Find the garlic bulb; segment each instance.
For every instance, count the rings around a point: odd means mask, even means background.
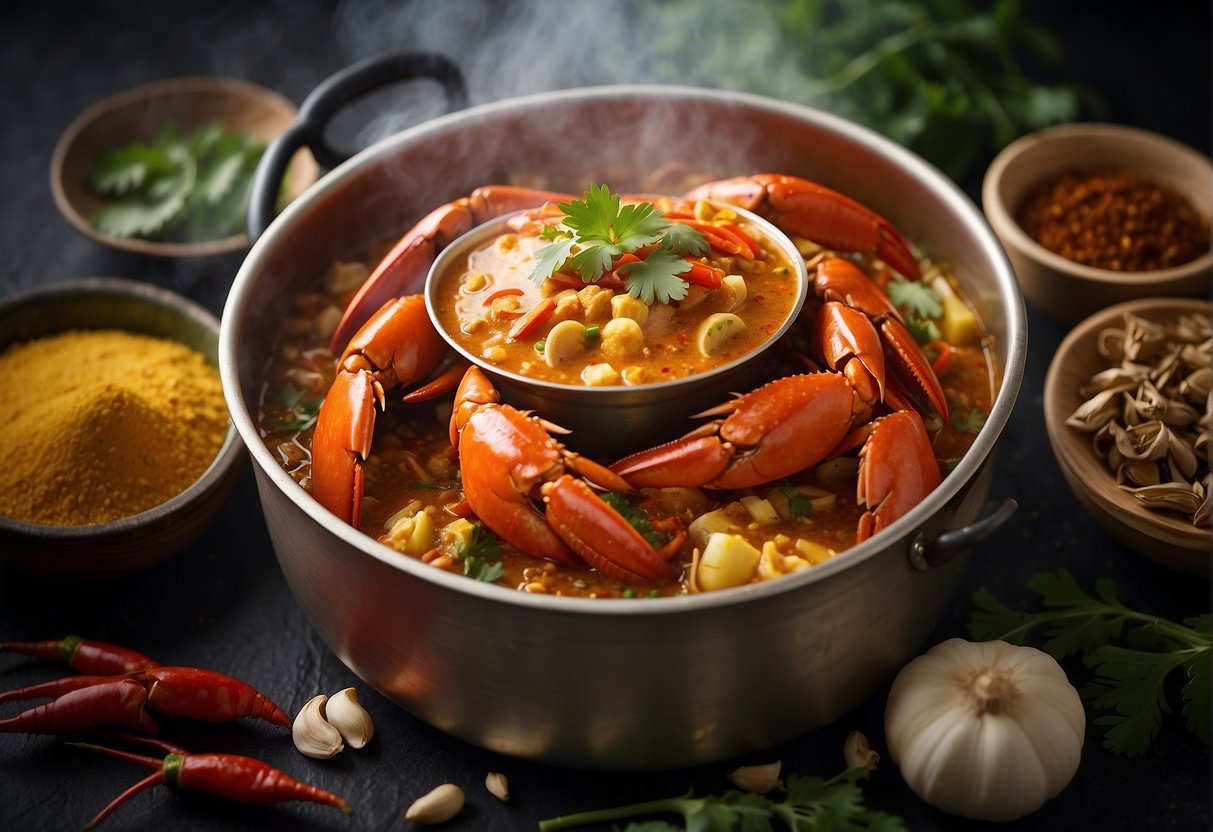
[[[975,643],[951,638],[909,663],[897,676],[890,691],[885,716],[886,739],[890,754],[910,788],[925,801],[949,813],[980,820],[1007,821],[1029,814],[1063,789],[1077,771],[1085,728],[1085,714],[1078,695],[1055,660],[1041,651],[997,641]]]
[[[309,700],[301,710],[292,724],[292,738],[298,750],[306,756],[316,759],[328,759],[343,750],[344,746],[341,733],[324,718],[323,710],[327,697],[323,695],[318,695]]]
[[[359,702],[354,688],[350,687],[342,690],[330,697],[325,707],[325,715],[329,723],[338,730],[346,745],[355,749],[363,748],[374,734],[374,727],[370,715]]]

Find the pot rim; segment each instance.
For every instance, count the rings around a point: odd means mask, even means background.
[[[484,602],[499,602],[552,613],[598,616],[676,615],[756,602],[819,582],[883,552],[889,545],[908,537],[937,513],[978,473],[1007,423],[1022,382],[1027,352],[1026,310],[1008,258],[980,210],[959,187],[926,160],[869,129],[827,112],[755,94],[678,85],[625,84],[584,87],[535,93],[482,104],[434,118],[376,142],[332,170],[288,206],[254,244],[235,277],[222,315],[219,348],[221,379],[232,419],[254,462],[280,491],[324,530],[389,567],[444,590],[470,595]],[[322,198],[368,167],[374,166],[395,146],[420,141],[466,123],[516,111],[607,98],[646,98],[744,107],[812,123],[887,158],[904,169],[966,221],[988,262],[992,264],[998,300],[1006,316],[1006,362],[989,416],[962,460],[920,504],[879,534],[810,569],[773,580],[713,592],[654,598],[596,599],[535,594],[473,580],[429,566],[396,551],[339,520],[299,486],[275,460],[261,438],[242,388],[236,356],[235,330],[248,305],[249,289],[272,247]]]

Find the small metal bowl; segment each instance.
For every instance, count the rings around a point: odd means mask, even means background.
[[[1072,261],[1042,246],[1019,225],[1017,214],[1034,187],[1066,172],[1125,169],[1163,185],[1186,198],[1206,219],[1213,215],[1213,167],[1209,159],[1188,146],[1157,133],[1115,124],[1070,124],[1045,129],[1020,138],[1002,150],[987,169],[982,185],[982,204],[985,215],[1006,249],[1025,297],[1055,321],[1071,326],[1101,308],[1129,300],[1150,297],[1207,295],[1213,285],[1213,252],[1208,251],[1187,263],[1172,268],[1134,272],[1103,269]]]
[[[796,295],[791,311],[782,325],[754,350],[712,370],[673,380],[639,385],[585,386],[546,381],[504,370],[467,350],[443,329],[435,309],[435,295],[438,277],[465,260],[469,253],[508,231],[512,215],[501,217],[467,232],[445,248],[432,265],[425,284],[426,308],[436,329],[454,350],[491,377],[504,401],[522,410],[530,410],[572,432],[566,443],[580,451],[597,454],[623,453],[674,438],[695,427],[687,417],[727,400],[731,393],[752,390],[762,375],[764,354],[779,341],[796,320],[806,300],[810,285],[804,261],[790,239],[771,223],[753,213],[733,206],[726,206],[760,228],[768,244],[781,251],[794,267],[793,279],[797,281]]]
[[[1077,325],[1060,344],[1050,364],[1044,384],[1043,409],[1049,441],[1067,483],[1086,511],[1111,535],[1138,554],[1171,569],[1208,578],[1213,557],[1213,534],[1174,514],[1153,511],[1118,486],[1112,473],[1092,448],[1091,434],[1072,429],[1064,422],[1084,400],[1079,391],[1095,373],[1108,367],[1108,362],[1099,355],[1097,341],[1100,331],[1119,324],[1126,312],[1156,322],[1172,321],[1182,314],[1211,314],[1213,307],[1206,299],[1149,298],[1119,304],[1096,313]]]
[[[50,182],[55,203],[65,218],[82,234],[105,246],[138,254],[173,258],[210,256],[248,249],[248,238],[242,233],[221,239],[189,243],[166,242],[130,237],[116,237],[96,231],[89,220],[104,203],[84,186],[89,172],[103,153],[134,143],[151,141],[166,123],[175,123],[186,136],[212,122],[220,122],[226,130],[249,133],[267,143],[293,125],[298,109],[279,93],[239,79],[192,77],[161,81],[137,87],[104,99],[87,109],[70,124],[60,138],[52,155]],[[316,180],[319,168],[309,152],[301,149],[292,160],[285,186],[286,198],[294,198]]]
[[[204,473],[187,489],[150,510],[110,522],[80,526],[58,526],[29,523],[0,515],[0,561],[21,572],[72,579],[100,579],[139,572],[183,550],[201,535],[217,515],[237,481],[245,455],[236,432],[230,423],[221,449]],[[177,341],[203,354],[211,365],[217,365],[219,322],[209,311],[185,297],[149,284],[113,278],[87,278],[30,291],[0,302],[0,353],[14,345],[71,330],[117,329]]]

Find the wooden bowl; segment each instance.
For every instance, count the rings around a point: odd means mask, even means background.
[[[184,491],[152,509],[114,521],[82,526],[58,526],[24,522],[0,515],[0,560],[18,571],[57,578],[82,579],[105,578],[142,571],[188,547],[210,526],[237,482],[246,454],[231,423],[219,452],[199,478]],[[114,329],[178,341],[203,354],[211,365],[217,365],[219,322],[209,311],[183,296],[146,283],[120,279],[90,278],[40,288],[5,300],[0,306],[0,353],[17,344],[71,330]]]
[[[1201,299],[1151,298],[1121,303],[1098,312],[1077,325],[1061,343],[1049,366],[1044,387],[1044,415],[1050,443],[1066,480],[1081,504],[1104,529],[1137,553],[1170,568],[1193,575],[1208,576],[1213,555],[1213,537],[1209,531],[1200,530],[1178,515],[1147,510],[1136,498],[1118,487],[1113,474],[1092,448],[1091,434],[1068,427],[1064,422],[1084,400],[1079,391],[1095,373],[1109,366],[1097,351],[1097,335],[1104,328],[1118,324],[1126,311],[1155,322],[1172,321],[1178,314],[1213,313],[1213,304]]]
[[[1108,270],[1077,263],[1046,249],[1025,232],[1015,218],[1023,202],[1037,186],[1067,171],[1127,169],[1185,196],[1206,219],[1213,216],[1213,167],[1209,159],[1188,146],[1153,132],[1111,124],[1075,124],[1049,128],[1028,135],[1004,147],[988,168],[982,186],[983,210],[1008,254],[1025,298],[1055,320],[1070,326],[1101,308],[1136,298],[1207,295],[1213,282],[1213,251],[1175,268],[1132,272]]]
[[[122,92],[93,105],[74,120],[59,139],[52,158],[50,181],[55,202],[64,217],[81,233],[106,246],[139,254],[168,257],[196,257],[235,252],[249,247],[247,237],[242,233],[222,239],[192,243],[176,243],[106,235],[92,228],[89,220],[104,202],[85,187],[86,177],[103,153],[132,143],[152,141],[165,123],[174,122],[186,136],[211,122],[220,122],[227,131],[248,132],[265,143],[286,131],[294,123],[297,107],[280,94],[243,80],[203,77],[163,80]],[[287,197],[293,199],[317,179],[318,166],[308,151],[300,150],[292,160],[285,185]]]

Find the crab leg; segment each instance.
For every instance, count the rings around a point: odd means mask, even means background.
[[[857,495],[858,502],[869,507],[858,522],[857,539],[861,541],[889,526],[920,502],[941,482],[940,471],[923,421],[915,411],[905,409],[874,420],[870,435],[861,450]]]
[[[406,232],[372,272],[347,307],[332,336],[331,347],[334,354],[341,352],[347,341],[369,314],[397,296],[406,293],[419,292],[430,266],[438,253],[456,238],[489,219],[514,211],[569,199],[566,194],[502,185],[479,187],[468,196],[446,204],[432,211]]]
[[[594,494],[585,480],[605,489],[630,493],[632,486],[613,471],[567,450],[553,439],[543,420],[499,403],[496,391],[481,370],[472,366],[461,383],[451,422],[460,455],[460,470],[465,496],[473,512],[495,533],[523,552],[562,564],[578,565],[583,561],[602,572],[622,579],[656,581],[678,577],[666,560],[682,546],[682,534],[658,552],[619,513]],[[540,511],[540,499],[547,505],[546,513]]]
[[[905,277],[916,280],[920,277],[917,261],[906,241],[891,223],[861,204],[829,188],[801,178],[776,174],[760,174],[711,182],[687,193],[687,199],[713,199],[728,202],[760,214],[787,232],[804,237],[830,249],[873,253]]]
[[[345,522],[357,527],[360,521],[364,463],[370,451],[377,406],[384,407],[384,388],[398,383],[409,384],[426,377],[438,364],[446,352],[445,344],[431,326],[422,296],[412,295],[390,301],[357,332],[342,356],[334,382],[322,403],[312,442],[312,469],[313,497]]]
[[[699,487],[729,489],[749,487],[788,476],[821,461],[846,435],[868,408],[844,376],[830,373],[817,373],[780,378],[699,416],[724,416],[671,442],[625,457],[610,467],[635,487]]]
[[[880,388],[880,399],[900,410],[914,399],[910,389],[919,391],[946,422],[948,415],[948,405],[942,385],[922,350],[905,325],[900,314],[882,290],[855,264],[842,258],[830,257],[818,264],[814,285],[815,292],[825,303],[815,325],[815,339],[822,354],[830,368],[845,372],[869,402],[859,365],[868,371],[874,383]],[[876,369],[878,363],[886,364],[906,390],[894,390],[890,402],[884,374]],[[878,331],[888,359],[878,362],[879,344],[868,333]],[[858,310],[871,321],[869,325],[857,316],[841,309]],[[924,409],[927,405],[915,404],[916,409]]]

